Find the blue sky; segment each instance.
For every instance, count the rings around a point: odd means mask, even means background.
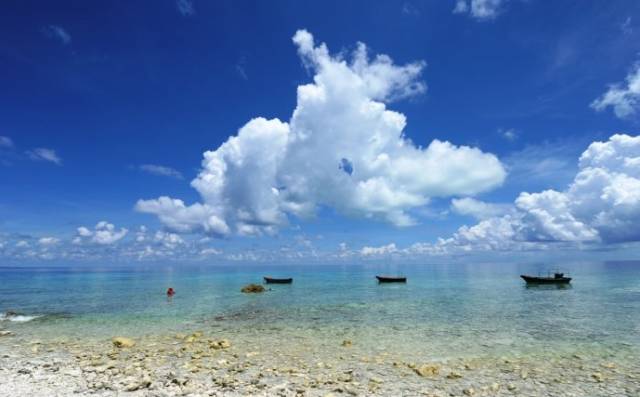
[[[13,263],[132,260],[151,257],[155,260],[182,261],[205,257],[211,261],[287,260],[354,261],[372,258],[426,261],[463,255],[500,256],[516,251],[544,259],[551,252],[603,252],[617,257],[634,255],[637,237],[626,223],[640,218],[640,204],[634,202],[639,172],[626,166],[640,155],[640,143],[636,142],[639,106],[640,3],[630,1],[598,2],[493,0],[377,2],[267,2],[168,0],[119,4],[64,1],[54,4],[26,1],[3,3],[0,23],[0,258]],[[371,130],[357,132],[367,122],[355,113],[339,117],[343,95],[329,92],[334,85],[367,104],[384,104],[388,110],[407,118],[404,129],[372,125]],[[215,151],[257,116],[282,122],[255,126],[239,144],[245,166],[232,166],[231,150],[215,152],[226,165],[223,190],[210,193],[216,170],[202,165],[204,151]],[[303,101],[296,96],[297,87],[312,84],[319,75],[330,102],[293,120],[292,113]],[[331,157],[335,141],[354,171],[348,176],[334,163],[327,169],[307,162]],[[360,145],[378,128],[389,141],[383,149]],[[162,195],[183,201],[189,212],[157,206]],[[603,170],[607,181],[585,187],[580,182],[594,169]],[[359,42],[366,44],[368,56],[364,68],[356,70],[355,60]],[[432,160],[432,140],[451,143],[440,160]],[[577,159],[594,142],[603,142],[582,167]],[[344,62],[351,74],[337,77],[330,71]],[[372,154],[390,156],[390,164],[381,168]],[[599,197],[597,205],[579,203],[590,194]],[[522,196],[523,192],[538,194],[550,188],[559,195]],[[305,130],[319,139],[300,143]],[[378,60],[376,54],[388,54],[393,63]],[[203,181],[197,189],[189,184],[195,179]],[[317,55],[324,42],[329,53]],[[433,182],[437,175],[446,175],[446,181]],[[311,35],[312,49],[303,47]],[[616,132],[627,138],[610,139]],[[410,149],[396,149],[403,141]]]

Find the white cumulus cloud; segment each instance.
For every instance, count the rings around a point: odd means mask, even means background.
[[[166,197],[150,200],[138,200],[136,210],[156,214],[166,227],[177,232],[203,231],[214,235],[271,233],[287,223],[289,216],[313,217],[319,207],[330,207],[347,216],[384,220],[398,226],[413,225],[416,221],[409,211],[428,204],[431,198],[459,195],[470,196],[499,186],[507,175],[501,163],[495,156],[470,147],[460,146],[435,139],[425,148],[418,146],[404,136],[406,120],[403,114],[388,109],[386,103],[426,92],[426,85],[419,79],[425,63],[417,62],[398,66],[386,55],[369,56],[366,45],[359,43],[349,59],[331,55],[325,44],[316,44],[310,32],[299,30],[293,38],[303,63],[314,73],[313,82],[298,87],[296,108],[288,122],[258,117],[251,120],[217,149],[205,152],[200,173],[191,183],[203,200],[188,206],[183,201]]]
[[[366,246],[361,249],[360,253],[364,256],[372,256],[392,254],[398,252],[398,248],[397,248],[395,243],[390,243],[390,244],[377,247]]]
[[[176,234],[163,231],[157,231],[154,237],[154,241],[162,245],[167,248],[171,249],[175,249],[177,246],[185,244],[185,242],[180,236]]]
[[[453,13],[468,14],[472,17],[479,20],[491,20],[498,16],[505,1],[507,0],[456,0]]]
[[[522,192],[515,201],[515,210],[505,215],[486,218],[474,226],[463,226],[451,237],[432,244],[418,244],[413,249],[425,252],[445,252],[484,249],[488,250],[533,248],[534,244],[565,243],[615,243],[640,241],[640,230],[637,226],[640,221],[640,136],[616,134],[604,142],[593,142],[582,154],[579,160],[579,169],[573,180],[564,191],[548,190],[535,193]]]
[[[634,65],[634,69],[627,75],[625,83],[612,84],[605,93],[591,103],[591,107],[598,111],[602,111],[608,107],[612,107],[615,114],[618,118],[627,118],[636,115],[640,108],[640,62]]]
[[[128,229],[124,228],[121,228],[117,231],[114,225],[105,221],[97,223],[93,231],[83,226],[77,228],[78,238],[73,242],[78,243],[82,242],[82,238],[89,238],[91,242],[102,245],[110,245],[115,243],[124,238],[128,234]]]
[[[43,237],[39,239],[38,242],[41,246],[51,246],[56,244],[60,241],[58,238],[52,237]]]

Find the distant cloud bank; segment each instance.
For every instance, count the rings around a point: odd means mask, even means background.
[[[118,228],[106,221],[99,222],[92,228],[80,226],[72,239],[54,236],[33,237],[0,235],[0,256],[5,258],[50,260],[54,259],[85,260],[110,258],[116,260],[162,260],[167,259],[196,261],[214,257],[219,261],[238,262],[264,262],[302,260],[326,262],[383,260],[400,259],[404,261],[438,257],[449,258],[487,253],[532,252],[572,250],[595,251],[616,245],[640,242],[640,230],[637,226],[640,222],[640,136],[617,134],[602,142],[592,142],[579,158],[578,170],[572,181],[562,190],[550,189],[532,193],[522,191],[512,204],[484,202],[470,197],[453,198],[451,202],[451,212],[475,218],[477,223],[460,227],[455,233],[432,242],[418,242],[402,248],[392,241],[378,246],[372,245],[351,248],[345,243],[341,243],[333,250],[318,250],[312,241],[304,236],[296,236],[297,245],[279,250],[252,248],[226,252],[212,245],[213,239],[196,235],[182,235],[178,233],[194,231],[191,226],[199,224],[228,235],[232,231],[224,229],[226,224],[207,218],[212,213],[207,204],[197,203],[187,207],[181,200],[166,197],[139,202],[139,210],[157,214],[167,229],[153,232],[142,226],[133,234],[126,228]]]

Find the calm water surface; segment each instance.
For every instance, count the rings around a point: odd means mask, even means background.
[[[23,338],[106,338],[121,334],[135,336],[200,329],[254,338],[262,343],[281,340],[295,340],[334,343],[337,338],[349,338],[373,349],[391,349],[411,355],[425,352],[441,358],[469,355],[591,350],[607,354],[626,353],[635,356],[640,345],[640,262],[604,262],[562,266],[575,279],[569,288],[544,287],[528,288],[518,276],[523,273],[545,273],[556,268],[544,265],[479,264],[388,266],[310,266],[208,267],[196,268],[162,267],[150,269],[105,270],[28,268],[0,268],[0,313],[14,311],[26,316],[41,316],[29,321],[0,320],[0,326]],[[263,275],[295,277],[293,285],[274,285],[268,293],[256,295],[240,294],[239,289],[248,282],[260,282]],[[401,273],[408,277],[408,284],[378,285],[373,276],[381,273]],[[164,293],[171,285],[178,293],[169,300]]]

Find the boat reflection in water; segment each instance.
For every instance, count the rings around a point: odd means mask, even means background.
[[[542,284],[528,283],[526,283],[525,286],[526,289],[539,290],[568,290],[573,288],[573,286],[569,283]]]

